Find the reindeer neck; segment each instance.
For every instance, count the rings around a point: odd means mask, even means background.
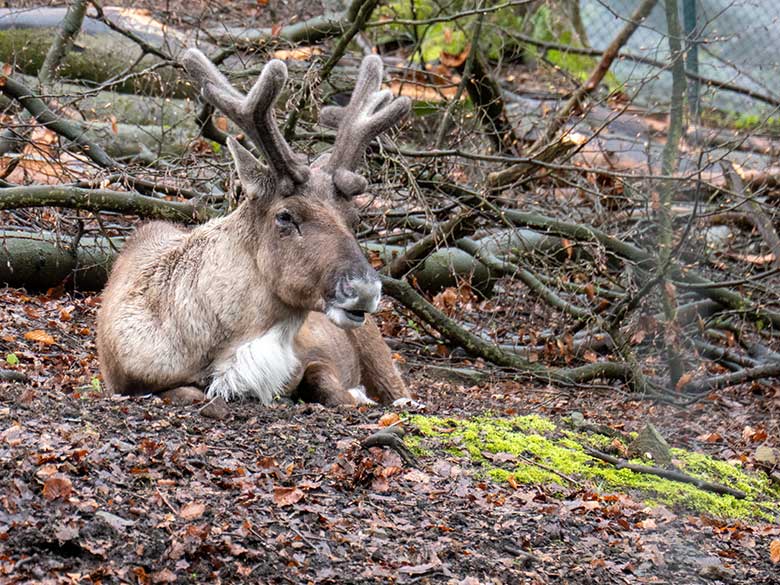
[[[213,221],[201,227],[193,234],[208,241],[209,252],[203,255],[203,270],[208,272],[211,282],[204,282],[202,292],[206,302],[219,307],[220,314],[218,318],[231,333],[242,331],[250,338],[264,333],[274,327],[292,328],[296,333],[309,312],[292,308],[281,302],[267,285],[276,277],[257,262],[258,253],[262,247],[262,235],[258,229],[261,219],[248,202],[241,205],[227,217]]]

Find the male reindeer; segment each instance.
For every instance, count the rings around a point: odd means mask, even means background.
[[[238,398],[252,395],[265,404],[284,392],[327,403],[355,403],[362,396],[352,388],[362,383],[373,400],[387,402],[408,395],[375,324],[365,316],[377,310],[382,285],[363,255],[349,227],[355,213],[351,198],[367,189],[367,181],[354,172],[370,142],[403,118],[411,108],[408,98],[394,98],[389,91],[380,91],[382,68],[380,57],[366,56],[361,66],[355,89],[347,107],[323,107],[320,122],[338,129],[334,149],[308,166],[289,148],[274,119],[273,107],[288,77],[284,63],[270,60],[247,96],[239,93],[201,52],[189,49],[182,58],[186,70],[201,89],[202,97],[229,117],[262,153],[268,165],[264,166],[232,136],[227,142],[246,198],[233,213],[188,231],[164,222],[151,222],[139,228],[119,256],[108,281],[98,319],[97,345],[103,379],[109,391],[126,394],[157,393],[178,402],[191,402],[207,397]]]

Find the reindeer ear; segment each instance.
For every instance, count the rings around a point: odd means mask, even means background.
[[[368,186],[368,181],[363,177],[349,170],[340,168],[333,172],[333,183],[340,194],[349,199],[365,192]]]
[[[254,155],[239,142],[231,136],[227,136],[227,145],[230,152],[235,163],[239,179],[248,197],[253,198],[262,192],[265,181],[266,174],[266,170],[262,164],[256,159]]]

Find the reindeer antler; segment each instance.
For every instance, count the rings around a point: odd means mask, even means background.
[[[289,184],[287,190],[282,184],[288,180],[295,184],[305,183],[309,176],[309,168],[300,162],[283,137],[274,118],[273,107],[287,79],[287,68],[281,60],[272,60],[265,65],[258,80],[246,96],[237,91],[204,54],[196,49],[189,49],[183,55],[182,62],[187,72],[200,87],[203,98],[209,103],[220,110],[238,126],[262,152],[276,178],[278,187],[283,191],[291,191],[293,185]]]
[[[332,173],[336,187],[347,196],[357,194],[366,188],[366,180],[353,172],[360,162],[363,154],[373,139],[399,122],[410,111],[411,101],[407,96],[395,99],[389,90],[380,91],[383,67],[381,57],[374,55],[366,56],[361,65],[356,85],[348,105],[344,107],[328,106],[323,108],[320,115],[320,124],[338,129],[335,144],[327,160],[322,167],[324,171]]]

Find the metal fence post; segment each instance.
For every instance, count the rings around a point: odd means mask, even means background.
[[[698,75],[699,71],[698,50],[698,33],[696,23],[697,18],[696,11],[696,0],[683,0],[683,27],[685,36],[686,50],[685,67],[686,71]],[[697,116],[699,111],[699,83],[698,79],[689,78],[687,83],[688,91],[688,95],[689,109],[692,116]]]

